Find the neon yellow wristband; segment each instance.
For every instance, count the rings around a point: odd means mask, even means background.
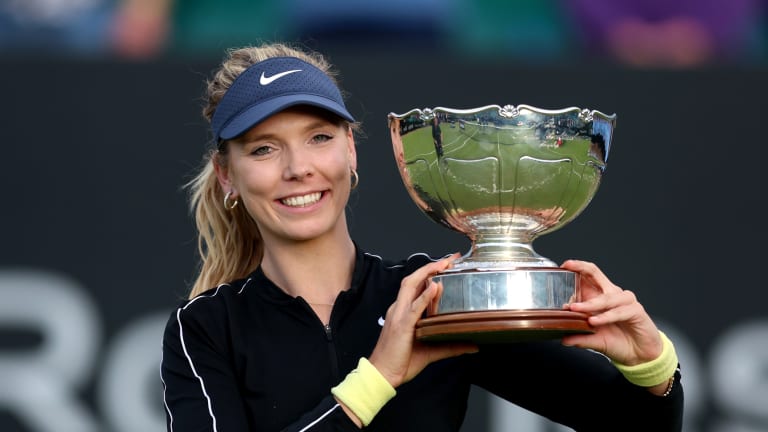
[[[654,360],[636,365],[629,366],[613,361],[614,366],[624,375],[627,380],[636,385],[644,387],[652,387],[665,382],[674,375],[676,369],[678,364],[678,359],[674,347],[672,343],[663,332],[659,331],[662,341],[663,346],[661,354]]]
[[[395,389],[365,357],[359,359],[357,368],[351,371],[342,382],[331,390],[332,394],[345,405],[360,419],[364,426],[368,426],[375,416],[381,409],[396,393]]]

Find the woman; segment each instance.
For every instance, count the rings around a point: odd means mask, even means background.
[[[327,62],[320,56],[277,44],[233,50],[208,85],[206,115],[217,144],[191,188],[203,263],[189,298],[171,315],[164,338],[161,374],[169,431],[313,431],[369,429],[379,431],[457,431],[463,421],[470,384],[478,385],[521,406],[579,430],[627,430],[680,431],[683,395],[673,346],[656,327],[634,296],[611,283],[595,265],[568,260],[562,267],[581,273],[585,301],[565,306],[589,314],[595,334],[570,336],[561,341],[482,346],[466,344],[424,345],[414,340],[414,325],[439,289],[428,276],[450,267],[456,255],[435,261],[420,253],[399,261],[387,261],[358,249],[348,233],[344,211],[351,190],[358,183],[353,117],[347,110]]]

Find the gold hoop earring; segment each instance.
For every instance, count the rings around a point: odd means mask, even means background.
[[[230,201],[231,197],[233,193],[234,192],[230,191],[226,193],[226,194],[223,201],[224,208],[229,211],[233,210],[233,209],[238,205],[239,201],[236,197],[233,201]]]
[[[355,169],[351,169],[351,178],[352,176],[351,185],[351,190],[353,190],[358,186],[359,182],[359,176],[356,170]]]

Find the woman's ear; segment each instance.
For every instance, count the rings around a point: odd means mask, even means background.
[[[348,126],[347,131],[348,144],[349,158],[349,163],[351,168],[355,170],[357,169],[356,147],[355,145],[354,134],[352,128]]]
[[[221,155],[217,151],[211,158],[211,162],[215,171],[218,180],[221,187],[224,192],[232,192],[236,195],[237,191],[234,191],[232,178],[230,170],[228,165],[225,161],[221,159]]]

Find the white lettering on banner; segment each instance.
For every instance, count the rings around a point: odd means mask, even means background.
[[[162,409],[162,388],[160,380],[161,342],[164,329],[170,312],[165,312],[146,316],[131,323],[114,338],[108,351],[103,369],[98,392],[100,407],[108,419],[112,430],[117,432],[158,431],[165,431],[165,415]]]
[[[159,375],[162,332],[171,310],[136,317],[112,338],[106,346],[103,364],[94,370],[95,361],[99,356],[101,323],[97,311],[85,288],[69,279],[46,271],[0,270],[0,328],[32,330],[41,333],[41,346],[13,350],[0,348],[0,410],[12,413],[20,421],[26,432],[160,432],[165,430],[162,391]],[[768,319],[735,324],[713,341],[708,369],[686,335],[673,326],[659,321],[659,325],[673,341],[682,365],[685,390],[685,432],[766,432],[768,428]],[[491,431],[560,432],[570,430],[492,396],[488,398]],[[83,386],[96,376],[96,408],[81,401]],[[713,403],[716,414],[704,407]],[[0,416],[0,430],[5,427]]]
[[[710,373],[713,386],[712,398],[733,417],[746,419],[754,425],[768,425],[768,318],[736,325],[729,329],[715,344],[712,352]]]
[[[42,334],[42,344],[31,349],[0,353],[0,405],[14,413],[24,425],[36,432],[94,432],[98,430],[94,417],[77,396],[78,391],[89,377],[93,367],[100,336],[96,309],[81,287],[65,277],[42,271],[1,271],[0,279],[0,326],[29,329]]]

